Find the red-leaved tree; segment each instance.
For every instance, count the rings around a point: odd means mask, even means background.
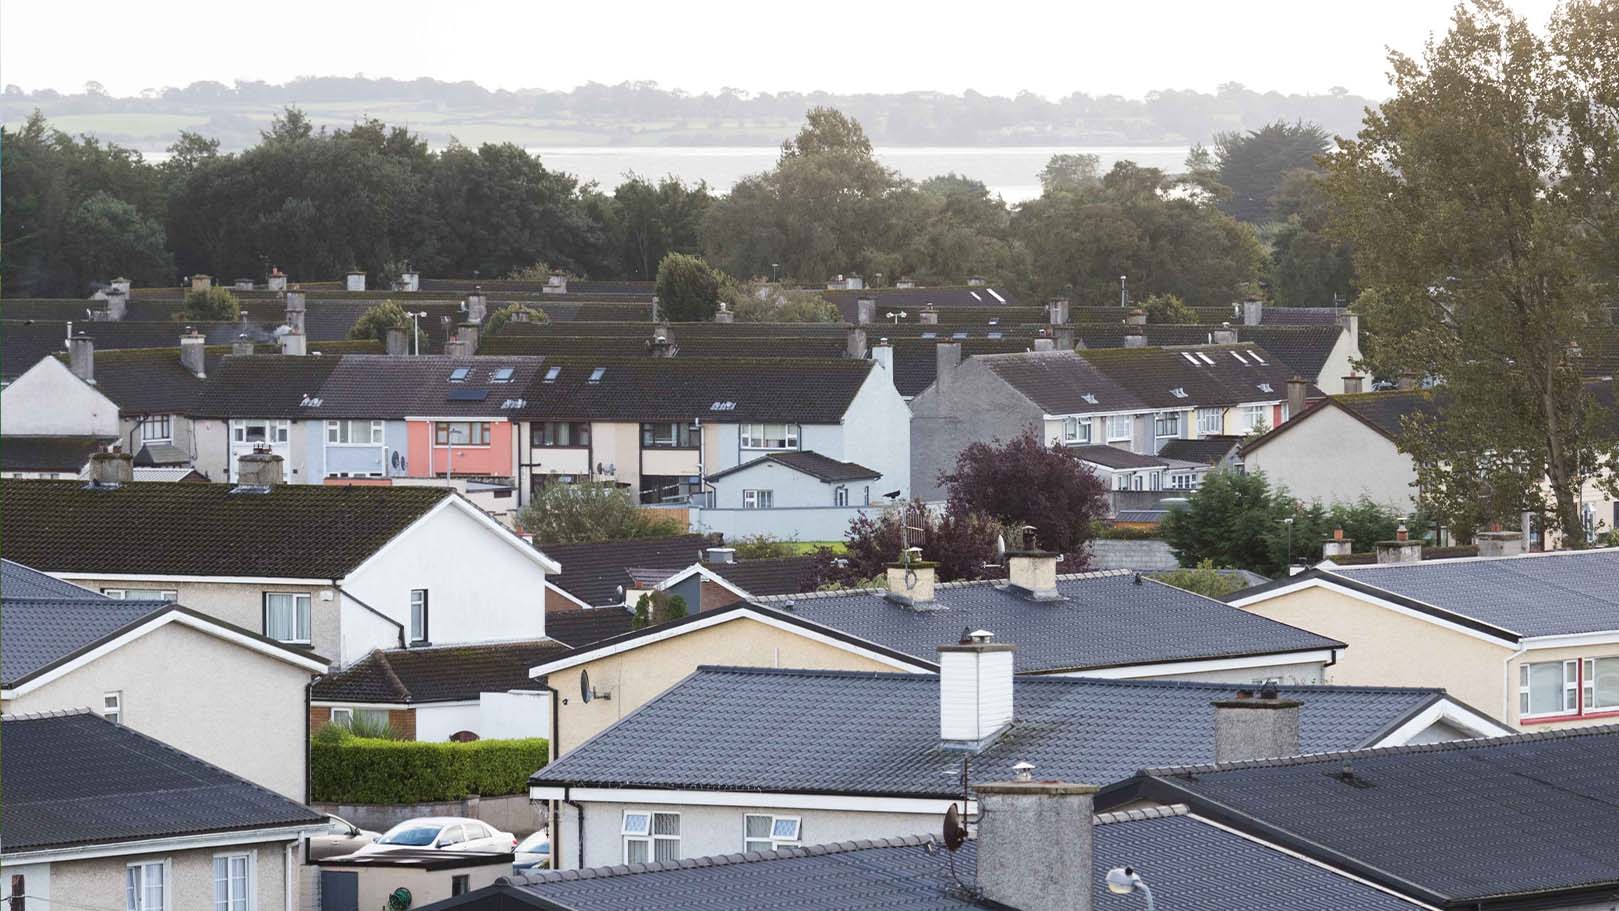
[[[948,488],[948,511],[952,514],[980,513],[1008,526],[1027,525],[1034,527],[1041,547],[1064,554],[1068,568],[1078,568],[1084,561],[1084,548],[1096,523],[1106,516],[1105,484],[1071,450],[1055,444],[1047,446],[1032,428],[1010,442],[972,443],[959,454],[954,472],[941,472],[940,479]]]
[[[1004,571],[989,565],[995,562],[995,542],[1002,529],[994,520],[980,513],[931,510],[918,499],[885,510],[875,517],[863,514],[851,521],[846,540],[846,552],[835,556],[826,551],[822,561],[821,580],[846,585],[859,585],[884,574],[887,566],[897,561],[902,549],[901,524],[912,526],[908,539],[911,546],[921,547],[923,559],[936,564],[939,581],[973,580],[1004,575]]]

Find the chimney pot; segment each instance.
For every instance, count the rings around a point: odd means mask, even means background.
[[[1213,701],[1215,719],[1215,761],[1220,763],[1298,755],[1300,751],[1300,716],[1301,702],[1281,698],[1273,684],[1265,684],[1257,697],[1249,690],[1238,690],[1233,699]]]
[[[1095,786],[1033,780],[1025,762],[1013,767],[1017,780],[974,785],[980,809],[977,836],[977,882],[986,900],[1023,911],[1090,911],[1093,907],[1093,822]]]
[[[69,345],[69,367],[72,372],[88,383],[95,384],[94,371],[94,340],[88,335],[81,333],[70,338]]]

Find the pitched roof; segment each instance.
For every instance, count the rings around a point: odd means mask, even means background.
[[[1432,390],[1411,390],[1407,391],[1390,390],[1385,391],[1332,396],[1331,402],[1349,412],[1391,439],[1396,439],[1404,433],[1404,420],[1407,416],[1420,413],[1433,413],[1441,407]]]
[[[1057,589],[1063,600],[1036,602],[998,582],[939,583],[931,609],[919,610],[888,600],[881,591],[830,592],[760,599],[761,604],[784,609],[790,599],[792,614],[932,662],[938,645],[957,642],[962,628],[984,629],[1017,646],[1015,662],[1019,674],[1309,651],[1340,648],[1342,643],[1240,610],[1126,570],[1058,576]]]
[[[0,563],[0,597],[7,599],[41,598],[59,600],[79,600],[102,602],[109,600],[98,592],[53,577],[27,566],[9,559],[2,559]]]
[[[194,406],[193,413],[203,417],[268,418],[300,419],[320,417],[318,411],[305,404],[319,398],[323,385],[342,359],[341,355],[255,355],[227,356],[211,373],[204,392]]]
[[[547,358],[543,374],[522,393],[527,405],[515,413],[520,418],[542,420],[578,419],[644,421],[708,419],[727,422],[770,421],[839,424],[873,367],[872,361],[847,359],[672,358],[633,359]],[[547,380],[552,367],[558,368],[554,378]]]
[[[1341,307],[1296,307],[1267,305],[1262,309],[1261,319],[1263,323],[1269,323],[1295,325],[1314,325],[1334,323],[1349,311]]]
[[[628,632],[632,629],[634,617],[628,609],[621,607],[601,607],[589,609],[547,611],[545,623],[546,634],[552,639],[574,649],[586,647],[598,641]]]
[[[539,371],[544,358],[514,356],[453,358],[441,355],[402,357],[382,355],[345,355],[319,387],[320,404],[308,412],[324,418],[379,418],[484,416],[504,418],[514,412],[525,391]]]
[[[1298,372],[1267,352],[1251,344],[1199,346],[1195,348],[1130,348],[1086,350],[1078,353],[1093,367],[1151,407],[1180,408],[1192,406],[1214,406],[1286,400],[1288,380]]]
[[[845,320],[853,323],[857,317],[856,304],[860,298],[874,298],[877,306],[877,319],[882,321],[884,312],[891,309],[907,309],[910,320],[915,321],[918,313],[930,304],[937,309],[1000,307],[1016,306],[1018,302],[1014,294],[1003,288],[961,285],[928,287],[845,290],[827,290],[819,292],[824,298],[838,307]]]
[[[568,650],[566,645],[551,639],[529,641],[382,650],[375,650],[348,667],[320,678],[311,688],[311,698],[322,701],[401,704],[477,700],[480,693],[534,688],[529,669]]]
[[[61,472],[79,472],[84,468],[92,454],[109,444],[118,440],[114,437],[76,436],[29,436],[7,435],[0,442],[0,470],[8,471]]]
[[[1260,326],[1191,324],[1151,324],[1143,326],[1082,324],[1075,327],[1079,343],[1089,349],[1124,347],[1126,335],[1143,334],[1149,346],[1185,346],[1214,344],[1214,331],[1224,328],[1234,332],[1238,341],[1252,343],[1272,354],[1295,372],[1313,381],[1319,379],[1344,330],[1334,323],[1323,325],[1264,325]]]
[[[510,907],[568,908],[577,911],[617,911],[624,908],[685,908],[700,911],[763,906],[782,911],[829,911],[895,909],[910,911],[964,911],[987,906],[957,884],[975,882],[977,840],[968,840],[952,858],[944,856],[934,836],[922,835],[808,846],[784,846],[775,852],[742,854],[580,871],[548,871],[516,876],[480,893],[511,898]],[[1207,911],[1312,911],[1328,907],[1342,911],[1399,911],[1413,906],[1386,893],[1190,816],[1180,807],[1096,816],[1093,834],[1093,880],[1098,908],[1113,907],[1104,882],[1108,869],[1128,865],[1146,872],[1157,895],[1176,906]],[[479,905],[479,892],[443,906]]]
[[[1459,616],[1468,617],[1526,637],[1619,630],[1619,548],[1582,551],[1558,551],[1509,557],[1452,559],[1409,563],[1335,567],[1322,575],[1346,579]]]
[[[340,579],[454,492],[437,487],[278,485],[264,493],[238,492],[229,484],[146,482],[96,489],[77,481],[2,480],[0,486],[6,509],[0,511],[0,535],[11,558],[48,571]]]
[[[666,567],[672,570],[682,569],[700,560],[702,549],[710,543],[705,535],[688,534],[671,536],[623,539],[571,544],[540,544],[547,555],[561,564],[563,572],[547,578],[547,582],[589,606],[623,603],[617,587],[633,588],[633,581],[625,570],[629,567]]]
[[[1140,796],[1192,803],[1193,810],[1435,904],[1472,907],[1513,897],[1539,899],[1535,907],[1572,907],[1572,900],[1552,901],[1552,896],[1596,889],[1606,904],[1619,886],[1619,809],[1612,796],[1619,791],[1619,727],[1601,727],[1283,759],[1147,770],[1119,800]]]
[[[756,597],[763,597],[813,591],[819,580],[817,571],[818,559],[814,554],[798,556],[741,560],[728,563],[704,563],[706,567],[736,587]]]
[[[1164,468],[1167,463],[1161,458],[1132,452],[1123,448],[1101,444],[1079,446],[1070,450],[1080,459],[1109,468],[1119,469]]]
[[[126,415],[190,413],[203,393],[207,383],[181,364],[178,342],[173,347],[95,351],[94,374],[96,388],[119,406],[120,413]],[[210,367],[209,360],[217,361],[229,348],[205,353],[205,371]]]
[[[1168,440],[1159,451],[1160,456],[1167,459],[1174,459],[1206,465],[1217,465],[1229,458],[1241,443],[1244,438],[1233,436],[1208,436],[1195,439],[1179,438]]]
[[[941,772],[960,768],[961,753],[941,746],[939,736],[939,678],[932,674],[704,667],[531,777],[535,784],[959,798],[959,781]],[[1085,677],[1017,677],[1014,682],[1015,720],[1010,730],[972,759],[974,781],[1008,780],[1017,761],[1032,762],[1044,778],[1100,784],[1116,781],[1155,763],[1212,761],[1215,741],[1211,700],[1233,697],[1238,684],[1100,679]],[[1301,686],[1284,688],[1287,696],[1302,700],[1302,748],[1312,752],[1365,746],[1444,697],[1439,689]]]
[[[1049,414],[1067,414],[1133,410],[1143,406],[1141,399],[1104,374],[1079,355],[1069,351],[1051,351],[977,356],[977,361]]]
[[[881,473],[856,463],[837,460],[813,451],[793,451],[768,454],[707,476],[709,482],[748,470],[768,462],[778,464],[825,483],[835,483],[877,479],[882,477]]]
[[[253,829],[321,825],[325,818],[308,808],[128,728],[87,712],[5,717],[3,739],[0,743],[0,765],[4,766],[3,799],[6,811],[0,818],[0,839],[9,853]]]
[[[15,597],[8,594],[3,603],[5,634],[0,640],[0,684],[10,687],[24,682],[63,659],[105,639],[117,632],[168,609],[169,603],[158,601],[126,601],[100,597],[96,600],[81,598],[56,599]]]

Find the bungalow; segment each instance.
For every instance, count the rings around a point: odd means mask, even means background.
[[[1619,550],[1605,549],[1339,567],[1327,562],[1305,572],[1227,596],[1228,603],[1257,615],[1304,628],[1349,643],[1340,660],[1327,669],[1327,681],[1346,684],[1383,683],[1442,687],[1503,722],[1529,731],[1613,723],[1619,710]]]
[[[558,565],[452,490],[439,487],[330,487],[279,484],[280,461],[268,452],[246,455],[246,485],[145,482],[131,484],[128,455],[98,454],[92,469],[93,483],[7,480],[0,483],[6,507],[0,514],[0,528],[9,556],[52,575],[107,593],[141,591],[143,596],[171,597],[202,613],[269,638],[329,656],[342,668],[376,649],[544,638],[544,580]]]
[[[327,670],[326,660],[165,600],[116,600],[7,561],[2,565],[5,635],[0,641],[0,709],[9,715],[93,708],[101,717],[149,735],[294,800],[306,798],[304,698],[311,680]],[[239,737],[243,718],[251,718],[255,737]],[[230,686],[204,687],[197,681],[228,677]]]

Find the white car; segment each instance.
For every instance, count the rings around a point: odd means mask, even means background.
[[[370,854],[409,849],[501,853],[511,853],[518,841],[511,833],[499,831],[479,820],[460,817],[424,817],[410,820],[395,825],[374,842],[359,849],[356,854]]]
[[[550,844],[548,830],[540,829],[525,838],[516,846],[513,867],[515,873],[525,873],[548,868],[550,864]]]

